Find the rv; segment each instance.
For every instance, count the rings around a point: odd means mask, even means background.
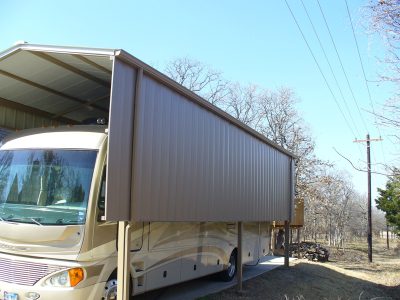
[[[22,299],[115,299],[117,284],[117,223],[104,220],[107,143],[107,129],[103,126],[74,126],[22,131],[7,138],[0,150],[0,299],[9,300]],[[222,280],[230,280],[235,276],[237,253],[237,231],[236,222],[139,222],[133,224],[131,236],[131,290],[135,294],[218,272]],[[270,223],[244,223],[244,262],[257,260],[269,252],[270,234]]]

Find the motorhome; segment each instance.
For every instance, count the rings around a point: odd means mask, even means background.
[[[117,223],[103,220],[104,214],[107,144],[107,129],[103,126],[73,126],[22,131],[7,138],[0,149],[0,299],[8,300],[23,299],[115,299],[117,283]],[[218,272],[223,280],[231,280],[235,274],[237,253],[236,246],[236,222],[140,222],[134,224],[131,239],[131,283],[134,294]],[[244,223],[245,235],[244,261],[254,261],[269,252],[270,223]]]

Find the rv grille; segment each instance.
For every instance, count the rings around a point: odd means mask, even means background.
[[[42,278],[52,273],[60,270],[65,269],[65,267],[35,263],[29,262],[19,261],[8,259],[0,258],[0,281],[15,284],[32,286]]]

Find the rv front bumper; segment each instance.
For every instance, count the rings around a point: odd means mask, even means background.
[[[103,292],[104,287],[104,283],[98,283],[93,285],[80,288],[77,287],[73,288],[47,287],[37,286],[26,286],[11,284],[3,282],[0,282],[0,300],[55,300],[53,299],[62,300],[66,300],[97,299],[95,300],[101,299]]]

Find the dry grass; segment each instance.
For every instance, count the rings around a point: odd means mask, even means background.
[[[367,246],[363,243],[351,244],[344,252],[332,250],[331,261],[327,263],[317,263],[304,260],[296,260],[289,269],[281,267],[244,283],[244,290],[241,294],[234,288],[203,298],[209,300],[219,299],[223,300],[234,299],[311,300],[317,299],[336,300],[396,299],[400,299],[400,256],[397,251],[385,249],[384,241],[374,241],[373,263],[369,264],[367,258]]]
[[[375,240],[373,244],[373,263],[367,263],[367,243],[353,243],[348,245],[344,252],[341,251],[331,250],[332,253],[329,265],[339,267],[344,271],[341,272],[354,275],[368,281],[388,286],[400,286],[400,242],[393,245],[391,249],[387,250],[385,240]]]

